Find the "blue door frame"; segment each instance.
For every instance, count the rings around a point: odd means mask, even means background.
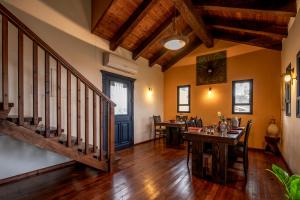
[[[102,76],[103,87],[103,91],[106,96],[111,97],[110,92],[110,83],[113,81],[122,83],[127,85],[128,90],[126,91],[128,92],[127,99],[127,114],[125,115],[115,115],[115,150],[119,150],[127,148],[133,146],[134,140],[134,124],[133,120],[134,116],[134,83],[135,79],[134,79],[116,74],[109,72],[101,70]],[[104,129],[108,128],[104,126]],[[108,112],[103,112],[106,113]]]

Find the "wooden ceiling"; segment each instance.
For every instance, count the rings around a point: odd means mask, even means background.
[[[127,49],[133,53],[133,60],[141,56],[149,60],[150,67],[156,64],[161,65],[164,72],[183,57],[188,54],[196,48],[202,43],[208,47],[213,47],[213,38],[248,44],[276,50],[281,50],[282,40],[287,35],[289,19],[296,15],[296,0],[92,0],[92,32],[100,37],[110,41],[110,49],[113,50],[120,46]],[[178,28],[182,34],[189,38],[189,44],[181,50],[175,51],[166,50],[163,46],[161,41],[172,34],[172,18],[174,14],[174,4],[178,11],[177,20]]]

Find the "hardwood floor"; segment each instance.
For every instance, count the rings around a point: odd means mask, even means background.
[[[33,177],[14,183],[0,186],[0,199],[73,199],[133,199],[137,200],[144,199],[203,199],[207,200],[214,199],[270,199],[275,200],[284,198],[283,190],[275,178],[264,170],[270,167],[272,163],[276,163],[284,167],[284,162],[280,157],[276,157],[256,151],[249,151],[249,175],[247,183],[244,181],[243,172],[241,166],[238,172],[230,172],[231,181],[226,186],[212,183],[198,178],[191,175],[191,171],[186,164],[186,150],[181,150],[166,148],[161,140],[155,144],[152,142],[138,145],[131,149],[124,150],[119,153],[121,160],[114,167],[114,172],[109,174],[99,172],[83,165],[77,164],[63,169]]]

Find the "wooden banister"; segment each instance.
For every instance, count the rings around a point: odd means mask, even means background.
[[[69,63],[55,51],[39,37],[29,28],[16,17],[8,10],[1,4],[0,5],[0,11],[2,15],[2,16],[6,16],[7,19],[19,29],[28,37],[35,42],[56,60],[60,62],[65,68],[71,71],[74,76],[78,78],[86,85],[92,90],[96,92],[99,96],[101,96],[107,101],[114,105],[116,104],[112,101],[95,86],[87,79],[77,70]]]
[[[18,29],[18,125],[24,125],[24,99],[29,94],[24,94],[24,34],[32,41],[32,66],[33,116],[32,122],[36,127],[39,123],[39,95],[39,76],[38,53],[39,47],[44,51],[45,55],[44,87],[45,93],[45,121],[45,130],[39,131],[44,133],[46,137],[53,137],[60,136],[63,131],[62,122],[66,120],[67,137],[65,142],[62,142],[66,148],[76,151],[75,145],[80,145],[82,137],[84,140],[84,154],[81,156],[89,156],[88,160],[91,166],[100,166],[104,165],[106,170],[110,170],[114,154],[114,110],[115,104],[95,86],[57,53],[16,17],[0,3],[0,12],[2,16],[2,86],[3,110],[9,110],[8,95],[9,88],[8,85],[8,21]],[[50,75],[50,60],[56,60],[56,108],[57,132],[53,136],[53,127],[50,127],[52,116],[49,114],[55,110],[55,105],[51,104],[50,99],[50,88],[52,93],[52,72]],[[75,90],[75,87],[77,91],[76,102],[77,114],[76,112],[77,137],[76,142],[72,144],[72,115],[75,111],[72,110],[72,89]],[[66,103],[67,109],[66,118],[62,113],[62,68],[67,70],[67,80]],[[84,135],[81,136],[81,85],[83,84],[85,88],[83,92],[85,101],[84,110],[85,117],[84,121],[85,127]],[[91,132],[92,148],[89,141],[90,137],[90,125],[93,125],[93,132]],[[90,105],[89,100],[90,89],[92,93],[92,105]],[[73,75],[76,79],[76,86],[72,86],[72,81]],[[90,106],[92,106],[92,119],[89,115]],[[71,155],[79,160],[77,153]],[[95,155],[91,156],[85,154],[98,154],[96,160]],[[99,110],[97,107],[98,99],[99,97]],[[101,164],[94,164],[95,160]],[[99,123],[99,128],[97,131],[97,123]],[[107,150],[103,147],[107,145]],[[80,147],[77,149],[81,151]]]

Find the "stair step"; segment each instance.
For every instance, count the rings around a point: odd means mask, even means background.
[[[93,153],[91,152],[87,154],[82,153],[77,150],[78,146],[74,146],[70,148],[60,144],[58,141],[59,139],[58,137],[48,138],[44,138],[43,136],[36,134],[36,130],[33,130],[23,126],[19,126],[7,120],[0,120],[0,125],[1,133],[5,134],[11,137],[16,139],[36,146],[45,149],[52,151],[65,156],[82,163],[100,170],[109,171],[109,166],[106,159],[100,161],[94,158],[93,157]],[[27,126],[32,128],[34,126]],[[84,142],[82,145],[84,146]]]
[[[65,134],[61,134],[61,135],[58,141],[60,142],[58,143],[65,144],[67,143],[67,135]],[[77,143],[77,137],[71,136],[71,143],[72,145],[76,145]],[[81,140],[82,142],[82,139]]]
[[[10,108],[14,107],[14,103],[8,103],[8,107]],[[0,110],[3,110],[3,102],[0,102]]]
[[[11,115],[7,117],[7,120],[14,123],[18,124],[19,120],[19,119],[18,115]],[[35,124],[34,123],[34,121],[33,117],[27,116],[24,117],[24,122],[29,123],[31,125]],[[42,119],[40,116],[38,119],[38,122],[41,122],[42,120]]]
[[[46,136],[46,131],[44,126],[38,126],[35,131],[37,133],[41,135]],[[56,137],[57,135],[57,128],[55,127],[50,127],[50,137]],[[64,132],[64,129],[61,129],[61,132]]]
[[[83,142],[77,146],[77,150],[80,152],[84,153],[85,151],[85,143]],[[89,144],[89,153],[92,153],[93,151],[93,145]],[[95,148],[98,150],[98,147]]]
[[[3,107],[3,102],[0,102],[0,119],[6,119],[11,109],[14,105],[13,103],[9,103],[8,106],[8,110],[4,110]]]

